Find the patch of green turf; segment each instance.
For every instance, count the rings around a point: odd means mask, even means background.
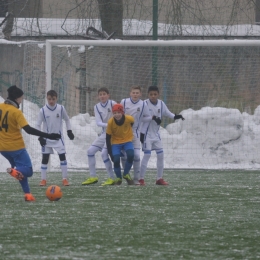
[[[145,180],[147,185],[143,187],[133,186],[127,186],[125,182],[120,186],[99,186],[105,178],[105,172],[99,173],[100,181],[96,184],[89,186],[82,186],[81,182],[88,178],[88,173],[70,173],[70,187],[61,186],[61,173],[48,173],[48,186],[52,184],[60,185],[63,192],[62,200],[55,202],[50,202],[45,196],[46,187],[39,187],[39,173],[35,173],[33,177],[29,179],[32,193],[36,198],[36,202],[25,202],[19,183],[4,172],[0,176],[0,228],[1,232],[0,241],[0,259],[151,259],[255,259],[260,258],[260,176],[259,172],[239,171],[166,171],[164,178],[171,184],[167,186],[155,186],[155,172],[148,172]]]

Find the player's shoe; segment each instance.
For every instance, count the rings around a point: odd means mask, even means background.
[[[122,183],[122,179],[120,178],[116,178],[114,181],[114,185],[121,185]]]
[[[25,201],[35,201],[36,200],[34,196],[30,193],[25,193],[24,196]]]
[[[139,180],[135,180],[134,178],[134,185],[139,186],[140,186]]]
[[[63,179],[62,182],[63,186],[69,186],[69,183],[67,179]]]
[[[140,179],[139,181],[139,185],[144,186],[145,186],[145,184],[144,179]]]
[[[98,182],[98,177],[91,177],[89,178],[83,182],[82,181],[82,185],[89,185],[94,184]]]
[[[39,186],[46,186],[46,179],[45,181],[44,179],[40,181]]]
[[[156,185],[169,185],[169,183],[165,181],[161,178],[162,179],[160,179],[156,181]]]
[[[106,181],[101,184],[101,186],[112,185],[116,184],[115,183],[115,182],[112,178],[108,178]]]
[[[18,180],[22,180],[24,177],[22,173],[13,168],[7,168],[7,173],[8,173],[13,177]]]
[[[134,185],[134,182],[131,177],[130,174],[125,174],[127,175],[123,175],[123,178],[126,180],[128,185]]]

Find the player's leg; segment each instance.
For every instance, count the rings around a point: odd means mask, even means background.
[[[59,154],[60,164],[60,166],[62,174],[62,182],[63,186],[69,186],[68,178],[68,174],[67,165],[66,157],[65,153],[61,153],[63,154]]]
[[[109,185],[113,185],[114,183],[115,175],[113,170],[111,161],[109,157],[106,145],[105,144],[101,152],[101,156],[105,166],[107,174],[108,174],[108,178],[103,184],[102,182],[102,186]]]
[[[46,186],[47,176],[47,171],[48,165],[50,154],[48,153],[42,153],[41,171],[41,180],[39,185],[42,186]]]
[[[120,185],[122,182],[122,176],[120,162],[120,156],[123,144],[113,144],[112,146],[113,162],[114,166],[114,170],[116,177],[114,185]]]
[[[156,184],[159,185],[168,185],[168,182],[164,181],[163,177],[164,161],[164,153],[161,140],[157,140],[153,145],[154,150],[156,151],[157,159],[157,173]]]
[[[135,135],[134,136],[133,144],[134,148],[134,159],[133,164],[134,176],[134,180],[135,184],[139,184],[140,174],[140,141],[139,136]]]
[[[152,147],[153,143],[153,140],[149,139],[150,138],[145,137],[143,145],[143,150],[144,154],[141,162],[140,173],[140,179],[139,181],[140,185],[145,185],[145,181],[144,181],[148,163],[151,156]]]
[[[94,184],[98,182],[98,178],[96,172],[96,160],[95,155],[98,151],[102,151],[103,146],[104,148],[105,140],[103,134],[97,138],[88,149],[87,151],[88,161],[90,176],[90,177],[83,182],[82,181],[82,185],[87,185]]]
[[[11,165],[15,165],[16,166],[15,170],[14,168],[8,168],[7,171],[8,173],[19,181],[23,191],[24,191],[24,197],[26,201],[35,201],[35,199],[30,192],[30,189],[28,181],[28,177],[30,177],[33,175],[33,171],[30,157],[25,148],[20,150],[11,152],[2,152],[2,155],[6,158],[7,158],[10,163],[11,161]],[[12,159],[9,158],[11,157]]]
[[[134,182],[131,177],[129,173],[134,161],[134,149],[133,144],[132,142],[128,142],[124,144],[124,149],[127,156],[127,157],[124,170],[123,178],[127,180],[128,185],[134,185]]]

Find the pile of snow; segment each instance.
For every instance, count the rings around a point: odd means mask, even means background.
[[[189,168],[226,169],[230,168],[237,169],[260,169],[260,163],[259,149],[260,145],[260,107],[259,105],[251,116],[245,112],[241,114],[239,110],[216,107],[205,107],[197,111],[190,109],[185,110],[181,112],[185,120],[178,120],[164,128],[160,127],[160,134],[163,142],[165,158],[165,168]],[[87,114],[80,114],[71,118],[71,122],[75,136],[73,141],[69,140],[66,134],[65,124],[63,129],[66,145],[68,166],[70,170],[85,170],[88,168],[87,155],[87,149],[99,134],[101,130],[95,123],[95,118]],[[41,148],[36,136],[27,135],[23,130],[23,134],[27,149],[32,160],[35,171],[39,171],[41,163]],[[38,106],[24,99],[23,106],[23,112],[28,121],[31,126],[35,126],[39,110]],[[51,156],[51,170],[56,171],[60,169],[58,156],[56,154]],[[6,159],[0,156],[0,172],[3,172],[9,165]],[[156,156],[153,151],[148,167],[152,168],[156,168]],[[105,168],[100,153],[97,153],[97,168]],[[0,96],[0,104],[4,101]]]

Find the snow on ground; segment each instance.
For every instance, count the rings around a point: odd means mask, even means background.
[[[260,142],[260,106],[258,106],[252,116],[244,112],[242,114],[236,109],[229,109],[218,107],[205,107],[196,111],[188,109],[181,112],[185,119],[184,121],[180,120],[166,126],[166,128],[160,128],[160,134],[163,142],[165,158],[165,168],[198,168],[221,169],[225,168],[244,169],[260,169],[260,156],[259,152]],[[80,114],[71,118],[75,138],[73,141],[69,140],[66,134],[65,123],[64,128],[68,166],[70,170],[79,170],[88,168],[87,157],[87,150],[100,131],[100,128],[96,126],[94,117],[91,117],[87,114]],[[36,136],[27,135],[23,130],[23,134],[27,149],[32,160],[35,171],[39,171],[41,163],[41,149]],[[24,115],[27,119],[29,124],[34,127],[36,122],[39,110],[38,106],[24,99],[23,108]],[[51,170],[56,171],[60,169],[58,156],[56,154],[51,157]],[[0,173],[10,166],[5,158],[0,157]],[[154,151],[147,167],[156,168],[156,156]],[[97,168],[104,168],[100,153],[97,153]],[[0,104],[4,101],[0,96]]]

